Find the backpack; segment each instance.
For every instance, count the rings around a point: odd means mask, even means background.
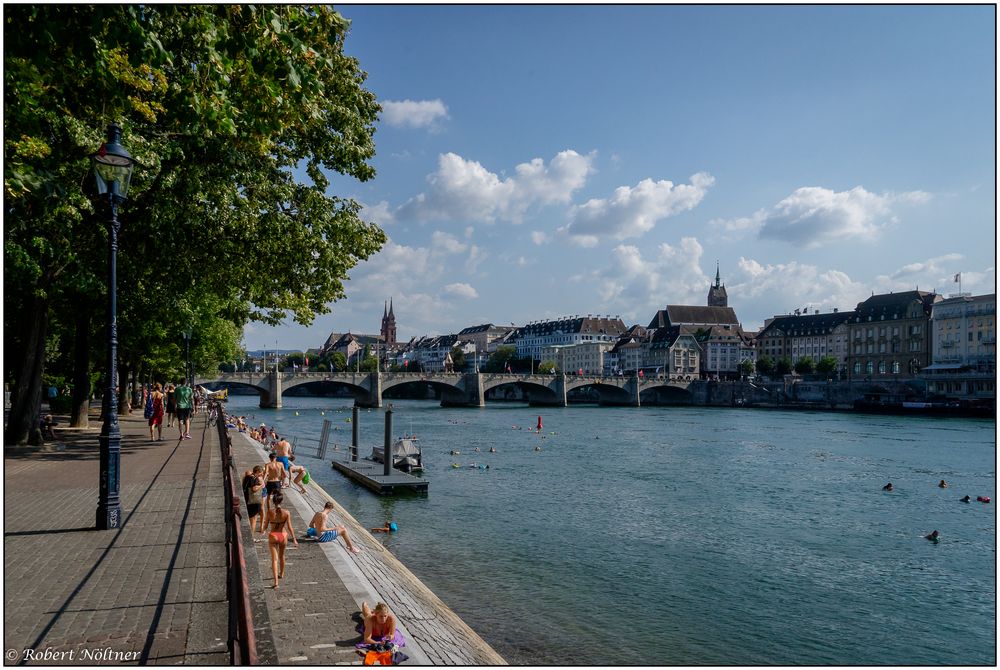
[[[154,412],[153,403],[153,397],[151,392],[147,397],[146,404],[144,410],[144,418],[148,419],[152,418]]]

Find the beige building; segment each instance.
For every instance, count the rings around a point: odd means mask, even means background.
[[[918,291],[874,295],[857,305],[853,319],[849,320],[849,351],[847,357],[848,376],[853,379],[877,379],[912,378],[931,363],[932,353],[931,311],[936,302],[942,301],[942,296],[933,293]]]
[[[837,360],[837,371],[843,374],[847,372],[847,360],[850,323],[856,316],[856,312],[845,312],[835,311],[830,313],[780,315],[768,320],[756,339],[758,359],[765,356],[774,361],[787,357],[793,364],[804,358],[809,358],[815,363],[827,355]]]
[[[603,374],[605,365],[604,360],[605,355],[614,347],[615,342],[598,341],[567,345],[550,345],[541,349],[541,362],[550,361],[555,363],[558,371],[575,374],[581,371],[585,374]]]
[[[978,296],[963,295],[952,297],[933,304],[930,326],[933,330],[933,360],[931,365],[924,368],[922,376],[927,382],[928,393],[956,397],[995,397],[996,353],[996,294]]]

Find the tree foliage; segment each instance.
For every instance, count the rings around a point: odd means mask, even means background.
[[[801,375],[812,374],[815,369],[815,364],[812,358],[807,356],[800,358],[795,362],[794,367],[795,372]]]
[[[793,364],[790,358],[786,356],[784,356],[775,363],[774,373],[778,376],[783,376],[789,374],[794,368]]]
[[[829,374],[835,371],[837,367],[837,359],[829,355],[825,355],[819,359],[816,365],[816,371],[825,374]]]
[[[766,355],[758,358],[756,362],[756,369],[761,375],[770,376],[775,372],[775,364],[772,358]]]
[[[88,158],[102,143],[107,122],[123,125],[123,143],[138,161],[127,203],[122,207],[119,258],[119,349],[132,367],[172,375],[181,364],[178,333],[191,324],[199,335],[195,352],[198,369],[209,369],[235,351],[243,325],[250,319],[275,325],[288,316],[305,325],[344,294],[343,282],[352,266],[376,252],[386,240],[381,230],[358,219],[359,203],[329,194],[331,172],[362,181],[372,178],[373,134],[379,108],[374,95],[363,88],[366,75],[343,48],[350,24],[328,6],[154,5],[15,5],[5,8],[4,84],[5,334],[19,368],[4,371],[23,403],[12,411],[8,440],[22,443],[44,364],[50,316],[57,304],[100,314],[106,302],[107,203],[94,202]]]

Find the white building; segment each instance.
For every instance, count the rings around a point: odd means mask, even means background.
[[[530,357],[537,361],[542,360],[542,349],[547,347],[572,345],[599,342],[614,344],[622,333],[626,332],[626,327],[620,318],[614,318],[588,315],[587,317],[571,317],[555,320],[530,323],[518,329],[512,338],[517,350],[517,356],[521,358]]]

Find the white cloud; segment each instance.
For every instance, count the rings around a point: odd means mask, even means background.
[[[644,257],[643,251],[633,245],[620,244],[612,250],[610,266],[570,278],[572,282],[594,287],[599,301],[598,309],[620,314],[627,320],[645,325],[656,311],[667,304],[703,304],[710,279],[701,272],[700,261],[704,250],[695,237],[685,237],[675,246],[665,243],[658,245],[648,259]]]
[[[963,255],[955,253],[950,253],[923,261],[910,263],[905,265],[890,275],[890,279],[899,279],[926,276],[930,274],[939,275],[947,271],[943,269],[942,263],[961,260]]]
[[[892,213],[894,204],[921,204],[929,201],[930,195],[921,191],[875,194],[859,186],[850,190],[839,192],[820,187],[801,187],[769,209],[760,210],[751,216],[727,220],[712,220],[710,225],[726,234],[757,232],[760,238],[785,241],[796,246],[814,248],[836,240],[856,238],[868,240],[874,239],[885,226],[896,221]]]
[[[541,245],[545,243],[549,240],[549,236],[545,233],[541,231],[532,231],[530,235],[532,242],[536,245]]]
[[[453,283],[444,287],[444,292],[449,295],[467,299],[473,299],[478,297],[478,294],[474,287],[466,283]]]
[[[383,119],[390,125],[398,127],[409,127],[414,128],[433,127],[437,121],[449,118],[447,107],[440,99],[419,101],[407,100],[400,101],[382,101],[383,113]]]
[[[573,192],[583,186],[592,169],[594,154],[583,156],[572,150],[559,152],[547,165],[539,158],[517,165],[513,177],[502,178],[475,161],[467,160],[451,152],[439,156],[438,169],[427,177],[429,188],[401,206],[398,211],[399,217],[424,221],[445,220],[493,222],[500,219],[519,224],[527,210],[532,207],[569,202]]]
[[[362,208],[359,214],[359,218],[366,222],[373,223],[383,228],[394,223],[394,216],[387,201],[381,201],[374,205],[369,205],[362,203]]]
[[[675,185],[672,181],[644,179],[634,187],[620,186],[609,199],[593,199],[570,210],[570,223],[558,230],[570,236],[579,246],[595,246],[600,236],[609,236],[621,240],[641,236],[653,228],[661,220],[693,208],[699,204],[715,180],[708,173],[697,173],[691,177],[691,183]]]
[[[464,252],[469,247],[450,234],[442,231],[436,231],[432,234],[431,241],[431,248],[450,254],[455,254]]]

